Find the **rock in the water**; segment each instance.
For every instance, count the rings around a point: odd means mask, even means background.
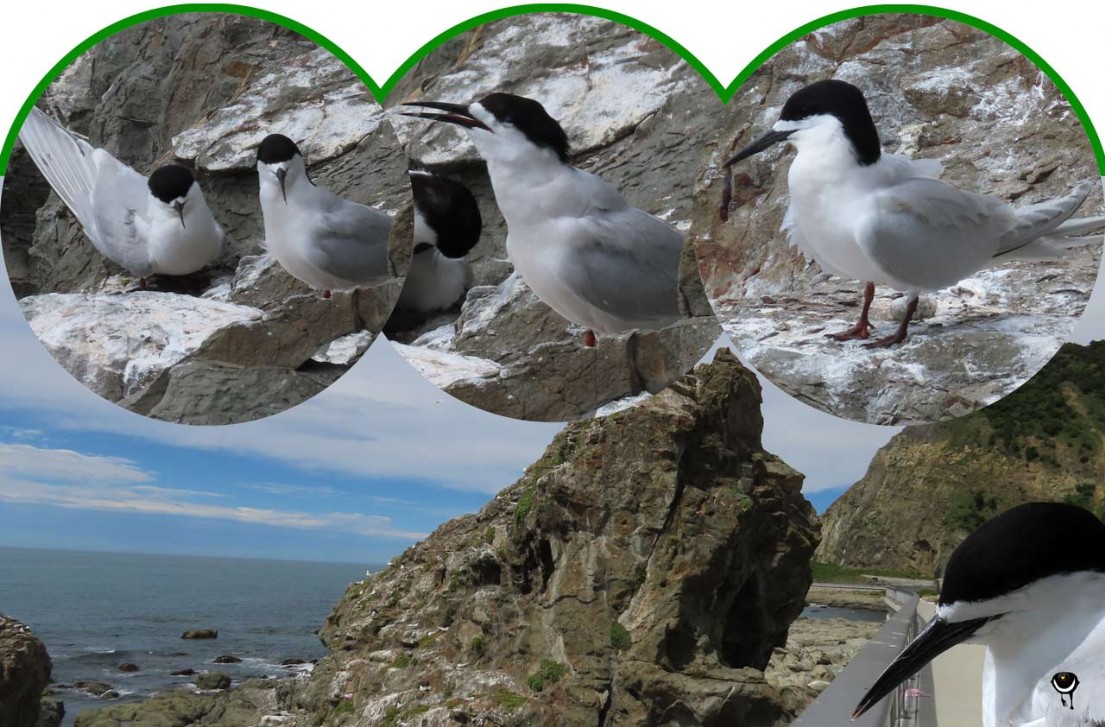
[[[233,655],[226,654],[215,657],[212,661],[212,663],[219,664],[233,664],[240,663],[242,659]]]
[[[127,662],[119,665],[118,667],[119,671],[126,673],[136,672],[140,670],[139,665],[131,662]]]
[[[25,625],[13,619],[0,615],[0,725],[7,727],[57,727],[65,710],[51,697],[44,698],[44,692],[51,678],[51,660],[42,642],[35,637]]]
[[[213,629],[197,629],[185,631],[181,636],[181,639],[217,639],[218,635],[218,631]]]
[[[689,219],[693,185],[710,122],[701,108],[719,105],[715,93],[681,57],[640,32],[607,20],[573,14],[541,13],[493,22],[442,45],[397,85],[393,98],[472,102],[493,91],[508,90],[538,100],[564,128],[572,144],[571,164],[597,174],[617,188],[631,203],[685,230]],[[584,346],[584,329],[568,322],[542,303],[513,271],[505,249],[506,225],[495,203],[485,166],[463,132],[448,125],[396,117],[396,129],[412,157],[467,184],[480,202],[485,232],[469,256],[476,283],[460,307],[433,317],[422,325],[388,333],[391,340],[408,345],[401,353],[450,395],[485,410],[527,420],[563,421],[593,414],[601,405],[646,391],[659,391],[695,364],[720,333],[701,287],[689,246],[679,272],[681,307],[688,318],[662,332],[599,337],[597,349]]]
[[[136,727],[140,725],[155,725],[159,727],[257,727],[265,716],[279,713],[277,687],[276,681],[250,680],[233,689],[200,695],[185,689],[173,689],[165,691],[145,701],[117,704],[83,712],[76,717],[75,727]]]
[[[787,173],[794,151],[762,154],[733,166],[733,198],[727,223],[719,214],[725,160],[774,124],[786,99],[805,84],[830,77],[854,83],[865,92],[885,151],[937,160],[945,166],[941,179],[964,189],[1023,205],[1066,194],[1079,182],[1100,178],[1090,142],[1076,115],[1048,77],[1003,40],[957,22],[919,14],[887,13],[837,22],[787,46],[761,66],[737,92],[733,103],[709,115],[718,124],[707,145],[709,159],[697,181],[691,234],[707,290],[728,335],[755,369],[799,400],[842,417],[879,424],[924,423],[967,414],[1015,390],[1060,348],[1087,302],[1098,272],[1101,245],[1087,245],[1056,261],[1011,263],[981,272],[936,295],[904,344],[876,352],[863,348],[860,342],[833,342],[824,334],[848,329],[858,318],[864,283],[827,276],[790,245],[780,229],[789,200]],[[887,336],[896,328],[894,291],[880,288],[872,310],[873,336]],[[1098,185],[1077,215],[1101,215],[1102,199]]]
[[[104,682],[91,680],[79,680],[74,682],[73,687],[92,696],[107,699],[113,699],[119,696],[112,686]]]
[[[197,675],[195,682],[197,689],[204,690],[221,690],[229,688],[231,684],[231,678],[223,672],[215,671],[211,671]]]
[[[197,673],[193,668],[184,668],[186,669],[175,670],[170,672],[170,676],[191,676]]]

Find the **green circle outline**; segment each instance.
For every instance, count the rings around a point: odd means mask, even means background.
[[[22,105],[5,139],[0,155],[0,177],[5,174],[18,132],[31,109],[50,84],[83,53],[109,36],[143,22],[172,15],[197,12],[234,14],[258,18],[283,26],[313,41],[343,61],[366,86],[381,105],[402,77],[437,47],[460,34],[494,20],[541,12],[571,13],[602,18],[626,25],[655,39],[680,56],[699,73],[724,104],[728,103],[741,85],[770,58],[786,46],[808,34],[831,24],[849,19],[887,13],[911,13],[953,20],[983,31],[1002,40],[1034,63],[1059,89],[1079,119],[1090,142],[1100,172],[1105,176],[1105,149],[1084,106],[1061,76],[1038,54],[1020,40],[998,27],[975,16],[942,7],[918,4],[878,4],[854,7],[828,14],[802,25],[778,39],[759,54],[726,86],[684,46],[663,32],[628,15],[589,5],[570,3],[534,3],[511,6],[477,15],[442,32],[420,47],[390,75],[383,85],[378,85],[359,63],[334,43],[308,26],[280,14],[247,5],[224,3],[187,3],[166,6],[134,14],[109,25],[92,34],[70,51],[45,74]]]

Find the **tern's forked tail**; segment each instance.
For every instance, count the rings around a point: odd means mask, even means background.
[[[92,190],[96,175],[96,168],[93,158],[93,147],[64,128],[56,121],[36,107],[32,107],[31,111],[19,133],[19,138],[42,174],[84,227],[91,218]]]
[[[1016,209],[1018,223],[1003,236],[994,259],[1001,262],[1009,260],[1041,260],[1062,257],[1068,250],[1097,242],[1100,238],[1088,234],[1105,229],[1105,217],[1070,219],[1083,203],[1098,180],[1087,180],[1080,183],[1068,195]]]

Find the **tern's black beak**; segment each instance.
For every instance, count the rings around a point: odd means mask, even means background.
[[[172,203],[172,207],[179,215],[182,227],[186,228],[183,212],[185,202],[181,200],[177,200]]]
[[[450,123],[467,128],[476,128],[491,131],[488,126],[474,117],[465,105],[440,102],[411,102],[402,104],[404,106],[435,109],[446,113],[412,112],[402,112],[401,115],[416,118],[421,118]]]
[[[983,618],[961,622],[951,623],[936,617],[926,627],[895,659],[880,676],[860,701],[852,715],[852,719],[858,718],[901,684],[942,653],[971,637],[976,631],[991,619]]]
[[[773,131],[766,134],[747,146],[726,162],[723,166],[728,167],[736,163],[765,150],[775,144],[783,141],[793,134],[795,130],[787,130],[785,131]]]
[[[286,190],[285,183],[287,172],[286,168],[280,168],[276,170],[275,175],[280,183],[283,199],[285,203],[287,203]]]

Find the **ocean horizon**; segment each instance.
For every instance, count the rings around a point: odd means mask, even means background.
[[[327,653],[316,633],[349,585],[384,566],[378,564],[44,549],[0,547],[0,613],[25,623],[45,645],[53,663],[53,686],[57,698],[65,704],[63,727],[70,727],[80,711],[113,703],[143,699],[167,688],[192,685],[193,676],[172,676],[169,672],[187,669],[223,671],[237,683],[245,678],[293,676]],[[100,699],[70,687],[75,681],[98,681],[109,685],[120,697],[114,700]],[[217,640],[183,640],[180,634],[191,629],[217,629]],[[241,659],[238,663],[215,664],[211,661],[222,654]],[[138,671],[124,672],[118,668],[125,663],[138,665]],[[303,660],[304,664],[281,666],[285,660]]]

